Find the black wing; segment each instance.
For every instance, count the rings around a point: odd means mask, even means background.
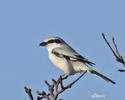
[[[85,58],[80,55],[72,55],[74,56],[63,54],[65,53],[61,53],[57,51],[53,50],[52,53],[58,57],[68,59],[66,60],[75,61],[73,62],[78,61],[79,61],[83,62],[92,66],[96,64],[94,63],[89,61]]]
[[[87,60],[87,59],[80,55],[75,55],[75,57],[73,57],[79,61],[81,61],[88,64],[92,66],[96,64]]]

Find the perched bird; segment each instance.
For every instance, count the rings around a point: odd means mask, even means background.
[[[105,76],[90,68],[88,65],[92,66],[95,65],[93,62],[91,62],[79,54],[72,48],[62,39],[59,37],[48,37],[48,38],[43,41],[45,42],[40,43],[40,46],[46,46],[47,50],[48,50],[48,54],[49,58],[54,65],[61,70],[65,72],[64,73],[68,75],[72,75],[79,72],[84,72],[86,71],[96,75],[107,81],[112,83],[115,84],[115,82]]]

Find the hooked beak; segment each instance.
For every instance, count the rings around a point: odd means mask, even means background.
[[[46,46],[48,44],[46,42],[42,42],[42,44],[41,42],[39,46]]]

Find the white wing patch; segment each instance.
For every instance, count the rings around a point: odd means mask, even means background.
[[[92,66],[95,65],[94,63],[89,61],[85,58],[75,52],[72,52],[72,49],[70,53],[70,50],[66,50],[61,48],[56,48],[52,50],[52,53],[58,57],[68,59],[66,60],[75,61],[73,62],[78,61],[79,61],[83,62]]]

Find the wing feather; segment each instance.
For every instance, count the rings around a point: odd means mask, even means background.
[[[66,50],[65,48],[56,48],[52,50],[52,53],[56,55],[57,57],[64,58],[68,60],[72,61],[76,62],[74,61],[79,61],[83,62],[92,66],[95,65],[94,63],[89,61],[85,58],[77,53],[69,49]]]

